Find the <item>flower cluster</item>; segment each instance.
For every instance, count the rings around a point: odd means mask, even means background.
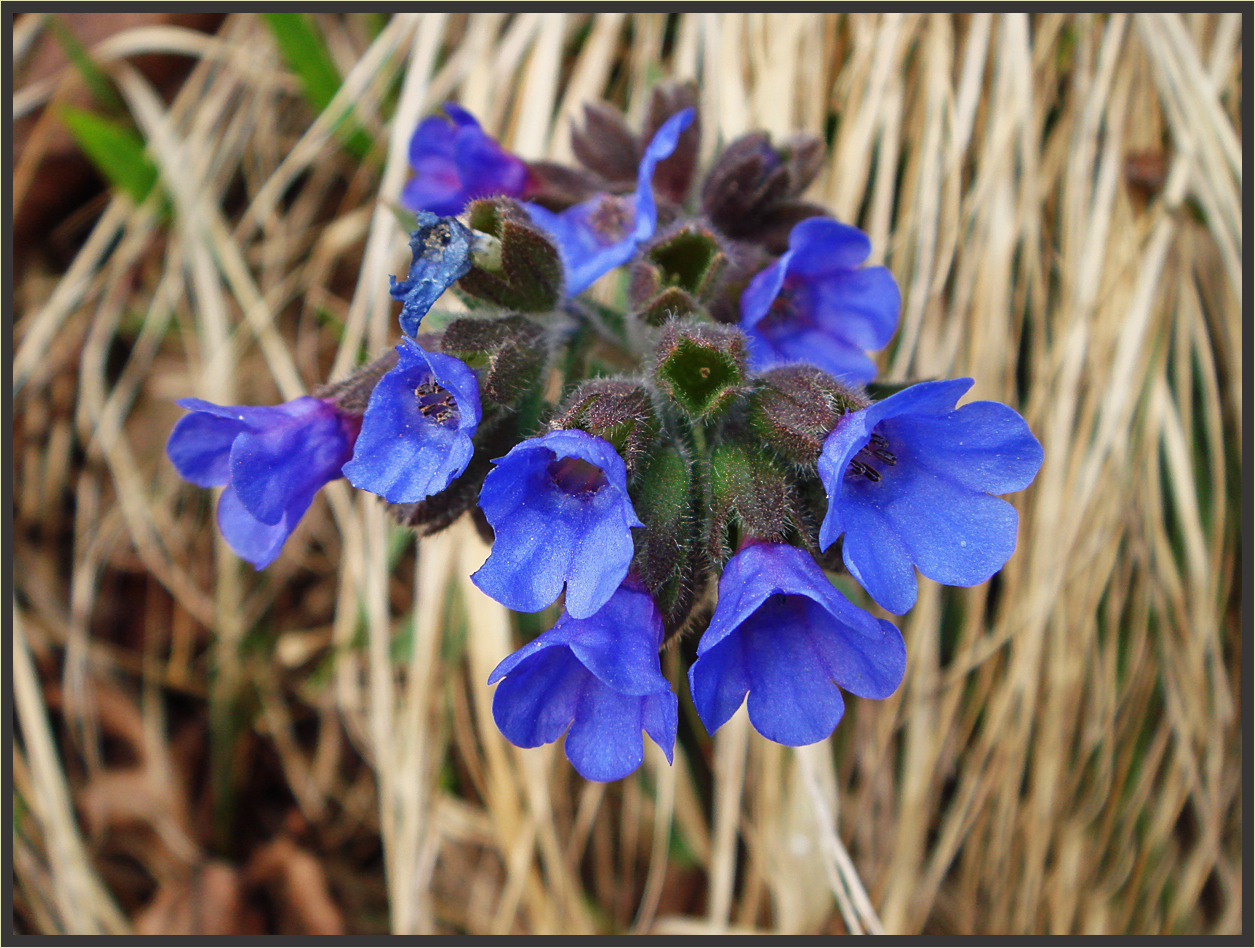
[[[428,534],[477,506],[493,547],[472,581],[513,611],[536,612],[561,604],[556,624],[496,666],[493,714],[504,736],[522,748],[565,739],[566,756],[588,780],[615,781],[640,766],[646,734],[671,758],[677,732],[677,695],[659,660],[668,642],[700,633],[687,681],[698,716],[712,734],[745,703],[751,723],[767,739],[794,746],[824,740],[844,715],[843,691],[865,698],[889,697],[904,678],[907,650],[898,628],[847,598],[824,570],[841,566],[886,613],[900,615],[915,605],[918,572],[939,583],[966,587],[987,581],[1016,548],[1017,511],[998,496],[1028,487],[1042,462],[1041,446],[1013,408],[986,400],[957,405],[973,380],[923,381],[876,402],[864,388],[897,327],[901,295],[889,269],[865,264],[872,250],[867,235],[798,197],[818,171],[821,144],[802,135],[776,146],[758,132],[732,142],[698,181],[699,122],[691,86],[658,89],[639,134],[607,106],[591,107],[572,144],[582,169],[528,161],[507,152],[457,105],[421,123],[411,142],[412,177],[400,200],[417,215],[409,274],[391,287],[401,304],[399,345],[346,380],[276,408],[221,407],[189,398],[167,453],[182,475],[201,487],[222,487],[218,522],[230,546],[260,569],[274,560],[321,485],[339,476],[386,501],[402,522]],[[626,312],[612,310],[580,295],[600,277],[626,266]],[[430,307],[450,288],[471,304],[469,313],[446,315],[439,332],[419,332]]]

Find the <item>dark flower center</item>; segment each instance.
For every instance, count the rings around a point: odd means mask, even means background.
[[[587,216],[587,224],[599,243],[606,246],[616,243],[624,237],[633,221],[633,207],[622,198],[603,194],[596,207]]]
[[[754,328],[761,334],[771,336],[776,329],[786,333],[801,329],[803,325],[803,308],[800,304],[800,299],[802,287],[799,279],[789,274],[765,315],[760,319]]]
[[[874,431],[868,443],[855,456],[850,462],[846,477],[856,479],[860,477],[872,482],[879,482],[882,478],[882,468],[895,466],[898,458],[890,451],[888,439]]]
[[[420,414],[436,425],[449,429],[456,428],[460,419],[460,412],[453,394],[438,384],[433,378],[418,385],[415,391]]]
[[[574,496],[592,495],[608,483],[607,475],[598,467],[580,458],[566,457],[551,461],[548,466],[548,472],[555,485],[566,494]]]

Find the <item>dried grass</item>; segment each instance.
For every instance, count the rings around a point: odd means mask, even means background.
[[[14,458],[15,903],[22,928],[37,933],[119,934],[138,918],[75,809],[108,771],[92,681],[117,682],[139,696],[153,740],[171,739],[160,708],[173,695],[204,709],[218,852],[241,859],[249,772],[242,745],[274,758],[353,929],[408,933],[760,933],[1237,934],[1243,909],[1239,500],[1242,460],[1241,16],[1204,14],[397,14],[373,35],[355,15],[317,17],[346,80],[327,110],[310,116],[260,20],[236,13],[212,39],[172,29],[128,31],[98,46],[159,168],[172,210],[111,198],[63,271],[32,263],[15,289]],[[650,82],[663,75],[700,81],[705,155],[742,130],[831,132],[830,163],[808,196],[865,228],[904,289],[902,330],[884,361],[888,380],[973,375],[975,396],[1017,405],[1045,446],[1046,463],[1032,488],[1013,498],[1021,514],[1019,550],[999,579],[969,591],[922,583],[919,604],[902,622],[910,657],[905,685],[887,702],[854,702],[832,743],[793,751],[764,742],[739,714],[715,737],[711,761],[650,755],[640,774],[611,787],[581,783],[555,748],[519,752],[492,725],[487,674],[516,641],[512,617],[466,581],[486,550],[466,522],[419,544],[398,535],[373,499],[333,484],[265,575],[240,564],[210,528],[211,506],[164,462],[162,446],[184,394],[230,403],[288,399],[348,370],[395,333],[385,275],[403,271],[407,244],[389,206],[406,176],[406,140],[417,119],[453,96],[523,156],[567,158],[567,123],[585,100],[606,96],[639,119]],[[198,63],[170,106],[127,58],[175,49]],[[359,167],[337,145],[336,124],[350,107],[379,150]],[[66,94],[73,77],[26,84],[16,77],[15,114]],[[1149,194],[1130,183],[1130,155],[1165,166]],[[62,700],[50,720],[46,694],[59,678]],[[13,42],[30,44],[31,21],[21,18]]]

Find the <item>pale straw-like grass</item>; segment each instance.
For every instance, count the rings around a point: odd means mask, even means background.
[[[125,31],[95,46],[160,171],[164,199],[109,198],[62,273],[35,260],[15,288],[14,469],[15,897],[23,924],[42,933],[117,934],[128,930],[75,816],[75,798],[102,768],[92,681],[142,682],[150,732],[163,728],[152,697],[163,689],[207,700],[220,834],[245,776],[233,770],[234,720],[246,695],[260,696],[252,727],[274,747],[297,808],[327,841],[378,834],[388,917],[373,924],[400,934],[803,933],[1236,934],[1242,910],[1238,493],[1242,469],[1242,18],[1238,14],[610,13],[398,13],[372,32],[353,14],[315,18],[345,79],[328,108],[312,115],[259,18],[235,13],[214,38],[167,27]],[[904,686],[886,702],[853,701],[831,742],[794,750],[764,742],[741,711],[714,738],[710,761],[678,756],[671,768],[652,745],[639,774],[609,787],[579,781],[557,747],[520,752],[493,725],[488,673],[519,641],[514,618],[467,581],[488,551],[468,520],[420,542],[401,535],[373,498],[331,484],[267,574],[254,576],[211,531],[211,509],[162,457],[178,396],[261,403],[294,397],[347,372],[395,336],[386,275],[405,270],[408,243],[394,213],[414,124],[453,97],[522,156],[570,160],[569,127],[587,101],[608,96],[639,123],[651,84],[660,77],[698,80],[704,159],[746,129],[828,135],[829,160],[807,196],[866,229],[904,291],[901,331],[881,361],[887,381],[973,376],[973,393],[1020,409],[1046,450],[1035,485],[1011,499],[1020,511],[1019,549],[999,578],[969,591],[922,582],[918,606],[901,621],[910,657]],[[146,629],[148,601],[161,602],[170,626],[142,655],[95,632],[121,577],[143,580],[148,598],[125,606]],[[128,59],[173,50],[197,63],[169,106]],[[72,72],[29,83],[16,74],[15,117],[62,100],[79,82]],[[340,148],[340,122],[349,112],[377,145],[361,165]],[[47,125],[15,167],[15,201],[31,186]],[[1130,185],[1128,157],[1148,153],[1164,172],[1143,191]],[[15,60],[31,49],[41,26],[32,14],[15,23]],[[61,685],[60,729],[50,726],[41,683]],[[263,659],[244,645],[262,624],[274,643]],[[315,679],[301,658],[315,653],[328,673]],[[317,737],[297,732],[296,716],[317,719]]]

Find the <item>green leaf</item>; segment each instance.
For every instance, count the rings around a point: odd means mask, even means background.
[[[67,106],[60,106],[60,115],[80,147],[111,185],[127,193],[137,203],[143,203],[158,180],[158,168],[146,153],[144,143],[138,135],[125,125],[90,112]]]
[[[271,31],[287,65],[298,77],[309,101],[317,111],[325,110],[341,86],[341,77],[322,38],[302,12],[265,12],[261,14]],[[360,158],[370,152],[371,140],[351,118],[351,110],[341,122],[342,139],[353,154]]]

